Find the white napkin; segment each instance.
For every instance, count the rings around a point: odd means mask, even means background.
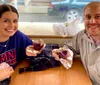
[[[60,58],[59,60],[63,66],[67,69],[71,68],[71,67],[73,63],[73,52],[69,49],[66,50],[70,53],[70,56],[67,57],[67,59]],[[72,61],[70,62],[66,61],[68,60]]]
[[[80,18],[79,18],[77,19],[76,19],[69,23],[65,22],[66,23],[59,23],[53,24],[53,29],[55,32],[63,37],[70,36],[75,36],[81,29],[82,31],[83,25],[80,26],[82,27],[79,26],[80,22]]]
[[[9,67],[9,63],[8,65],[6,62],[2,62],[0,65],[0,69],[4,69]]]
[[[56,24],[53,24],[53,29],[55,32],[63,37],[66,37],[68,35],[67,30],[67,29],[64,23],[60,23]]]

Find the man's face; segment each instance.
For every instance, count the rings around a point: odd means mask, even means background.
[[[100,6],[91,7],[93,6],[90,7],[89,5],[85,10],[84,13],[84,21],[86,30],[90,36],[100,36]]]

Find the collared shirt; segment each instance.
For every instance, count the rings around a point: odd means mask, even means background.
[[[93,38],[88,36],[86,32],[86,31],[83,30],[81,31],[75,36],[73,38],[71,41],[72,42],[67,43],[67,42],[64,43],[64,47],[66,48],[70,48],[73,52],[78,53],[79,53],[83,64],[88,74],[91,79],[91,80],[93,83],[93,85],[100,85],[100,40],[96,42],[94,42]]]
[[[95,43],[96,46],[99,46],[100,44],[100,40],[99,40],[95,42],[95,41],[91,36],[90,34],[87,34],[88,38]]]

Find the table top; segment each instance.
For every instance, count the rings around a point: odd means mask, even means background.
[[[21,74],[18,73],[18,68],[25,67],[29,65],[30,64],[26,61],[21,62],[17,67],[15,70],[14,74],[12,76],[11,84],[9,85],[92,85],[92,84],[88,76],[88,75],[85,70],[83,66],[79,57],[75,57],[77,58],[74,58],[72,67],[69,69],[64,68],[62,65],[58,67],[52,68],[42,71],[32,72],[34,71],[29,72],[25,72]]]

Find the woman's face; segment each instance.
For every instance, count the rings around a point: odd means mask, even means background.
[[[3,13],[0,19],[0,37],[8,37],[9,39],[9,37],[14,35],[17,30],[18,26],[18,15],[14,12],[10,11],[6,11],[8,12]]]
[[[91,6],[92,7],[89,6],[85,9],[84,14],[84,19],[86,31],[87,31],[89,35],[94,36],[99,36],[100,38],[100,6],[93,7]]]

